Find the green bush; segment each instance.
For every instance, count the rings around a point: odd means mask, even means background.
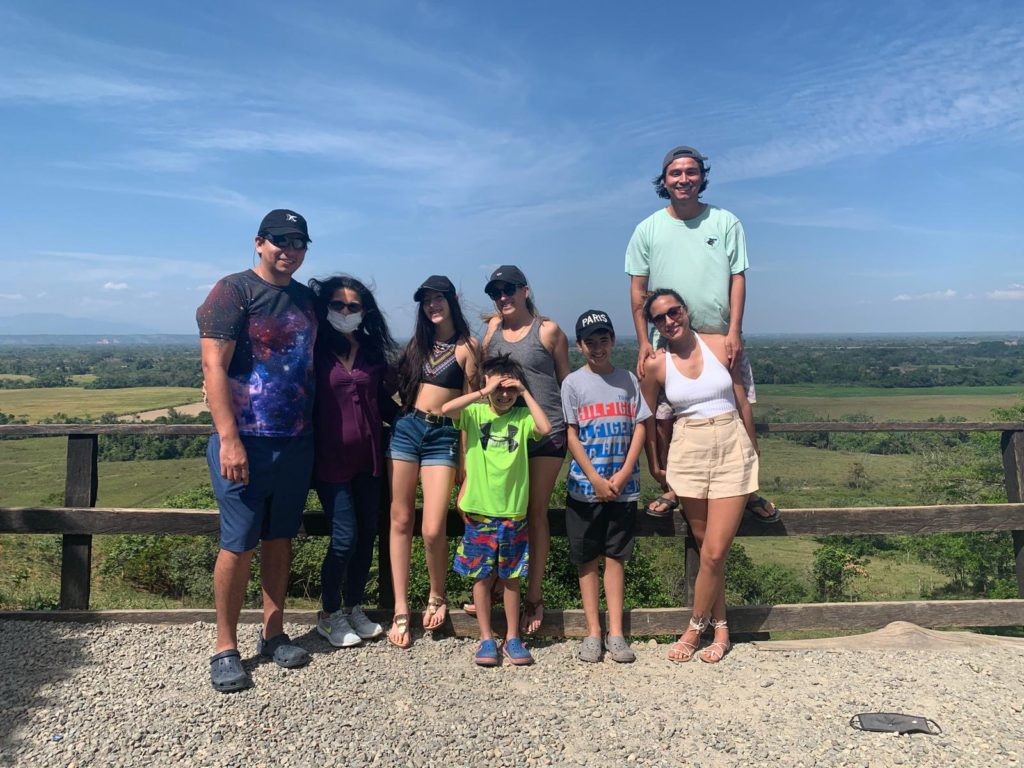
[[[741,544],[733,543],[726,564],[725,578],[727,603],[731,605],[750,605],[783,604],[806,602],[810,600],[808,589],[798,574],[793,569],[775,563],[755,564]]]
[[[864,567],[868,561],[841,547],[830,545],[823,545],[815,551],[812,573],[816,590],[819,598],[825,601],[831,601],[841,599],[848,589],[855,576],[866,575]]]

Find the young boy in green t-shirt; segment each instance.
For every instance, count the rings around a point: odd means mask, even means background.
[[[464,491],[460,501],[466,528],[454,562],[454,571],[474,578],[473,594],[481,640],[473,659],[480,666],[496,666],[499,662],[498,648],[491,627],[491,592],[496,578],[503,582],[507,629],[503,652],[511,663],[521,665],[533,663],[533,657],[518,637],[519,579],[528,574],[528,531],[526,514],[529,491],[527,441],[541,439],[551,430],[549,421],[524,384],[525,376],[520,366],[506,354],[486,359],[480,368],[486,382],[484,388],[449,401],[442,408],[442,413],[453,418],[455,426],[466,434]]]

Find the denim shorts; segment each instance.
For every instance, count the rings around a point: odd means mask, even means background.
[[[226,479],[220,475],[219,451],[221,445],[219,435],[214,432],[209,441],[207,455],[213,489],[220,512],[220,548],[237,553],[253,550],[261,540],[294,538],[300,529],[311,479],[313,462],[313,435],[290,437],[241,437],[249,465],[249,481],[247,485]]]
[[[459,443],[459,431],[449,423],[431,423],[411,412],[403,415],[394,423],[390,442],[386,455],[389,459],[417,463],[422,466],[447,466],[453,468],[458,467]]]

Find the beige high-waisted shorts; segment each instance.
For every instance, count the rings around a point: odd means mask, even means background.
[[[667,483],[679,497],[710,499],[744,495],[757,490],[759,466],[758,456],[737,412],[733,411],[710,418],[696,419],[679,418],[674,424],[667,462]]]

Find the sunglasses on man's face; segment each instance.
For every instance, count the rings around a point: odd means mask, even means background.
[[[362,311],[362,305],[357,302],[348,302],[337,300],[328,301],[328,308],[333,311],[340,312],[346,309],[351,313],[357,313]]]
[[[654,325],[662,325],[668,317],[669,318],[677,323],[682,316],[684,311],[684,307],[680,305],[676,305],[662,313],[652,316],[651,321]]]
[[[513,297],[520,286],[512,284],[498,284],[486,291],[487,295],[493,300],[496,301],[503,297]]]
[[[263,235],[263,238],[279,248],[284,248],[289,247],[293,249],[303,251],[308,248],[308,241],[300,237],[294,237],[283,235]]]

